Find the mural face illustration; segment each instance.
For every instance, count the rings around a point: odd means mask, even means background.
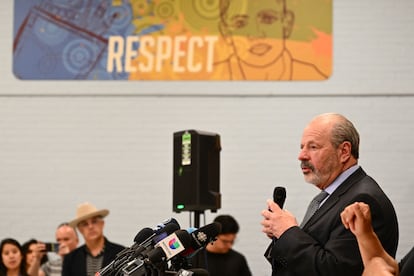
[[[226,39],[230,40],[235,53],[241,61],[252,66],[267,66],[277,61],[285,47],[284,41],[290,34],[293,24],[294,16],[291,11],[286,10],[284,0],[265,0],[257,1],[235,0],[222,0],[221,5],[221,30]]]

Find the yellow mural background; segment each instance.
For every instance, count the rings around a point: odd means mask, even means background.
[[[220,12],[220,7],[225,1],[171,1],[161,0],[149,2],[145,0],[131,0],[130,2],[134,16],[135,34],[139,36],[144,31],[152,26],[162,26],[155,31],[151,31],[150,36],[169,36],[173,40],[178,37],[207,36],[217,36],[217,41],[214,48],[214,64],[213,69],[210,73],[204,68],[197,72],[174,72],[174,57],[163,60],[162,71],[153,70],[149,72],[132,72],[128,75],[130,80],[325,80],[332,74],[332,0],[318,0],[310,1],[296,0],[280,1],[276,0],[268,1],[255,1],[254,5],[247,0],[239,1],[237,7],[240,11],[231,11],[235,13],[248,13],[256,9],[258,15],[249,15],[250,22],[261,20],[268,21],[273,17],[285,24],[289,19],[280,20],[283,16],[275,12],[266,12],[275,7],[275,11],[283,5],[294,15],[294,20],[289,37],[285,39],[269,36],[262,38],[267,44],[272,45],[284,43],[284,47],[289,50],[282,57],[278,56],[279,60],[272,65],[272,59],[267,60],[261,55],[250,55],[247,49],[244,54],[236,51],[235,48],[247,48],[251,35],[241,35],[233,34],[230,42],[229,35],[223,35]],[[192,57],[194,57],[193,63],[199,63],[206,58],[206,47],[194,48]],[[135,67],[139,64],[148,62],[144,56],[138,55],[131,64]],[[179,48],[183,53],[188,51],[188,45],[182,43]],[[179,59],[184,65],[187,57],[183,56]],[[261,16],[265,19],[257,19],[261,13],[268,13]],[[156,55],[156,47],[150,49]],[[233,25],[244,23],[237,22]],[[225,28],[231,29],[232,25]]]

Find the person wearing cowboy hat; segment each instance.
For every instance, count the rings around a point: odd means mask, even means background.
[[[109,214],[109,210],[105,209],[98,210],[95,206],[88,202],[84,202],[77,207],[76,218],[69,222],[70,226],[77,228],[84,238],[85,244],[79,247],[65,256],[63,264],[62,276],[94,276],[96,272],[110,263],[116,256],[116,254],[123,250],[126,247],[115,243],[110,242],[103,234],[104,224],[104,218]]]

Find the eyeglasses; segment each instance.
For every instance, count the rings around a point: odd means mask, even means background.
[[[81,221],[78,225],[78,227],[83,228],[85,228],[89,226],[89,225],[93,226],[98,224],[103,221],[101,217],[93,217],[95,218],[91,218],[87,220]]]

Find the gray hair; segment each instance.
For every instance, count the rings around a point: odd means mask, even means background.
[[[343,142],[347,141],[351,143],[351,154],[355,159],[359,159],[359,147],[360,139],[359,134],[352,122],[345,117],[339,114],[331,114],[338,118],[337,122],[333,125],[331,135],[331,142],[336,149]]]

